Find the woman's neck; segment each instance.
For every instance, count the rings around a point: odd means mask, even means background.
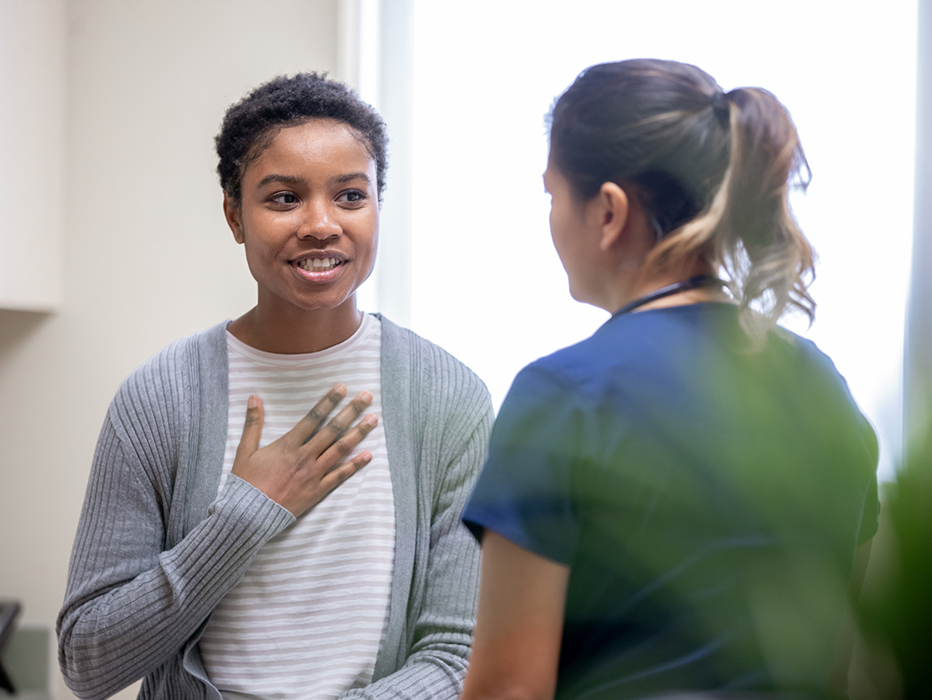
[[[250,346],[262,351],[283,354],[301,354],[320,351],[345,341],[357,331],[363,319],[363,312],[356,308],[355,299],[349,299],[336,308],[307,310],[287,309],[260,304],[229,324],[228,329],[237,339]]]
[[[645,279],[639,279],[626,288],[620,288],[613,301],[612,313],[639,299],[646,297],[658,291],[698,277],[718,277],[709,265],[696,264],[688,267],[653,275]],[[721,285],[684,286],[683,289],[663,296],[638,306],[634,311],[638,311],[708,302],[727,302],[731,300]]]

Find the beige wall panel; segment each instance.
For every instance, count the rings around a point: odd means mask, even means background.
[[[279,73],[336,69],[337,0],[74,0],[68,4],[64,294],[59,313],[45,315],[0,310],[0,594],[24,602],[23,624],[52,627],[64,593],[68,559],[97,435],[108,404],[123,377],[147,357],[176,338],[242,313],[254,303],[255,290],[243,257],[222,219],[221,194],[214,170],[213,139],[225,108],[253,87]],[[53,698],[71,698],[52,660]]]
[[[61,301],[62,282],[61,277],[64,207],[66,60],[66,0],[0,0],[0,308],[33,311],[55,309]]]

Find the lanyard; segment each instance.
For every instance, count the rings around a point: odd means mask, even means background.
[[[628,313],[644,305],[659,299],[700,287],[726,286],[726,282],[717,277],[709,275],[699,275],[677,283],[664,287],[627,304],[612,314],[612,318]]]

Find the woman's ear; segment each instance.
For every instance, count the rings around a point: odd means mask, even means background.
[[[230,228],[237,243],[244,244],[244,239],[242,221],[242,208],[226,193],[224,193],[223,204],[224,216]]]
[[[629,221],[630,204],[627,192],[614,182],[604,182],[596,198],[598,214],[600,221],[600,249],[607,252],[620,241],[626,225]]]

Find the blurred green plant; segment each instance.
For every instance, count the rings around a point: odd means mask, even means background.
[[[866,683],[873,689],[862,696],[883,699],[903,697],[907,700],[926,700],[932,697],[932,430],[927,430],[921,440],[912,441],[904,464],[893,483],[884,490],[881,529],[872,553],[872,561],[859,602],[858,615],[864,643],[868,650],[863,663]]]

